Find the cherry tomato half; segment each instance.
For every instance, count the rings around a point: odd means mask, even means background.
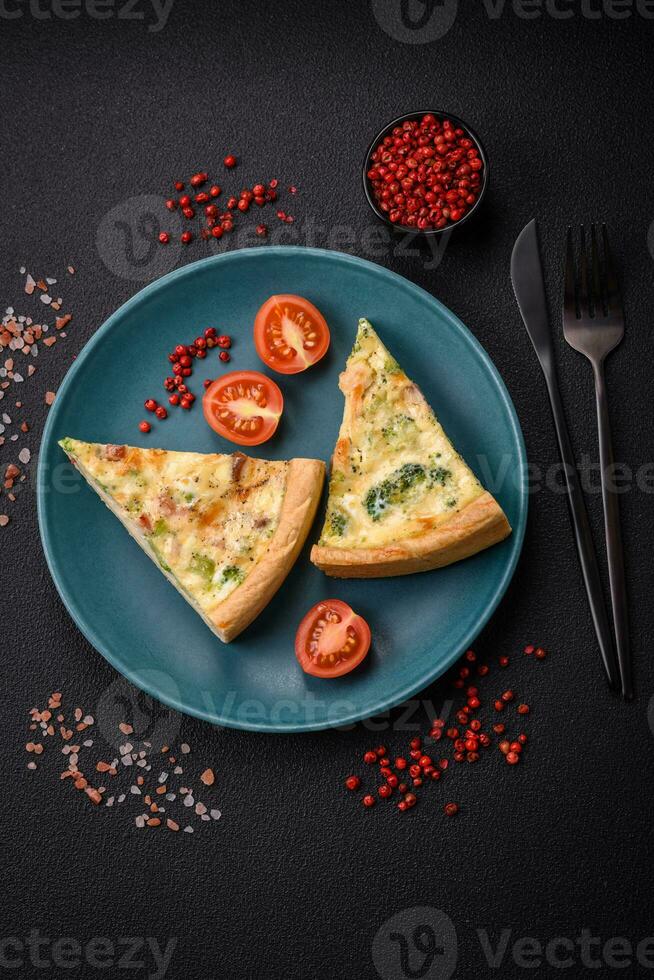
[[[262,306],[256,316],[254,328],[254,341],[257,352],[266,365],[281,374],[294,374],[304,371],[322,358],[328,350],[330,342],[330,332],[324,317],[312,303],[300,296],[285,294],[271,296]]]
[[[267,441],[276,431],[283,408],[282,392],[273,380],[258,372],[252,371],[236,371],[225,375],[213,382],[207,389],[203,397],[203,410],[206,421],[219,435],[239,445],[254,446]]]
[[[296,657],[305,673],[322,678],[335,678],[350,672],[362,662],[368,653],[371,642],[371,633],[367,622],[353,611],[345,602],[335,599],[329,599],[318,603],[305,615],[298,629],[295,642]]]

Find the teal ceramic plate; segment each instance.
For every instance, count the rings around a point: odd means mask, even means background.
[[[334,252],[294,247],[264,247],[231,252],[189,265],[146,287],[109,318],[78,356],[61,387],[46,424],[39,464],[38,500],[41,535],[51,573],[67,609],[91,644],[131,682],[161,701],[191,715],[236,728],[280,732],[311,730],[347,724],[382,712],[415,694],[444,672],[474,639],[496,608],[513,574],[522,544],[527,513],[525,449],[515,411],[501,379],[486,353],[459,320],[433,297],[401,277],[367,261]],[[330,325],[333,345],[323,362],[303,375],[276,378],[285,393],[285,412],[277,436],[252,454],[271,459],[310,456],[330,460],[344,406],[337,385],[361,315],[369,318],[410,377],[418,382],[459,451],[499,500],[514,528],[511,538],[484,553],[442,570],[389,580],[339,581],[328,579],[308,562],[309,546],[317,538],[323,507],[301,558],[276,597],[254,623],[228,647],[218,641],[63,457],[56,440],[66,435],[85,440],[204,452],[231,452],[236,447],[220,439],[204,422],[199,402],[191,412],[174,411],[146,437],[137,430],[146,396],[165,400],[162,379],[168,372],[167,352],[180,342],[189,342],[209,324],[234,337],[232,368],[262,368],[251,341],[255,311],[271,293],[302,293],[319,307]],[[362,668],[339,680],[323,681],[303,675],[294,657],[294,634],[303,615],[316,601],[328,597],[344,598],[371,623],[374,647]],[[201,394],[203,380],[225,370],[214,352],[195,367],[192,389]]]

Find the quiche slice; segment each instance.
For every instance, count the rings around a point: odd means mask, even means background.
[[[169,580],[224,643],[232,640],[256,618],[280,587],[299,554],[315,516],[324,480],[324,462],[310,458],[273,462],[251,458],[237,452],[231,455],[183,452],[89,443],[66,438],[59,444],[100,497]]]
[[[320,541],[312,548],[311,561],[328,575],[341,578],[394,576],[432,569],[463,559],[504,539],[512,530],[499,504],[483,487],[454,448],[418,387],[410,380],[380,340],[370,323],[362,318],[353,350],[338,384],[345,397],[344,415],[333,457],[326,518]]]

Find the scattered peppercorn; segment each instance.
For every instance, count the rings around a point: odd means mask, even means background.
[[[370,764],[378,763],[379,771],[384,783],[377,787],[375,795],[369,794],[363,799],[389,799],[396,788],[401,799],[395,804],[403,813],[417,803],[416,792],[421,791],[426,782],[452,778],[447,772],[450,762],[474,764],[480,760],[482,752],[492,746],[494,739],[484,730],[485,724],[482,718],[472,717],[472,712],[482,708],[482,702],[493,705],[495,711],[504,711],[515,699],[514,690],[506,689],[497,700],[488,702],[482,698],[478,687],[466,682],[471,670],[466,664],[474,664],[477,658],[473,651],[467,651],[464,657],[464,664],[458,668],[458,676],[453,682],[457,689],[465,688],[466,703],[454,713],[460,727],[452,726],[446,729],[445,719],[435,718],[430,722],[429,737],[436,743],[445,734],[452,745],[452,755],[434,762],[432,757],[423,747],[423,739],[417,735],[410,739],[408,754],[395,756],[393,763],[386,746],[382,745],[365,753],[364,761]],[[494,734],[502,737],[496,744],[509,765],[515,765],[520,761],[528,736],[523,733],[506,737],[506,725],[494,722],[491,727]],[[518,715],[530,714],[529,704],[522,703],[517,706]],[[459,809],[458,804],[447,804],[444,812],[453,816]],[[485,677],[490,670],[489,664],[483,664],[486,670],[476,672]],[[409,782],[400,782],[400,774],[407,771]],[[501,667],[504,659],[508,665],[508,657],[499,657],[498,662]]]

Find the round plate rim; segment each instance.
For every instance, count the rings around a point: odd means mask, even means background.
[[[87,640],[113,668],[143,692],[177,711],[213,724],[240,730],[288,734],[337,728],[374,717],[401,704],[442,676],[470,645],[487,624],[503,597],[512,579],[522,550],[527,522],[528,498],[525,481],[527,461],[524,439],[516,411],[503,379],[491,358],[474,335],[457,316],[429,292],[405,277],[369,260],[335,250],[290,246],[266,246],[238,249],[189,263],[155,280],[139,290],[108,317],[82,348],[66,373],[45,424],[40,446],[36,487],[38,526],[47,565],[58,593],[68,613]],[[74,599],[60,583],[57,560],[51,548],[49,530],[45,515],[43,462],[60,406],[77,371],[111,330],[114,324],[150,295],[174,281],[192,275],[199,268],[245,259],[255,259],[259,255],[273,253],[289,256],[310,255],[374,270],[438,308],[439,312],[462,337],[484,363],[494,382],[511,424],[519,456],[520,509],[511,535],[512,551],[502,575],[479,617],[460,643],[432,670],[427,670],[419,680],[362,710],[355,709],[338,718],[307,723],[299,722],[284,724],[235,719],[216,712],[200,710],[162,692],[157,686],[143,681],[136,672],[119,663],[78,609]]]

